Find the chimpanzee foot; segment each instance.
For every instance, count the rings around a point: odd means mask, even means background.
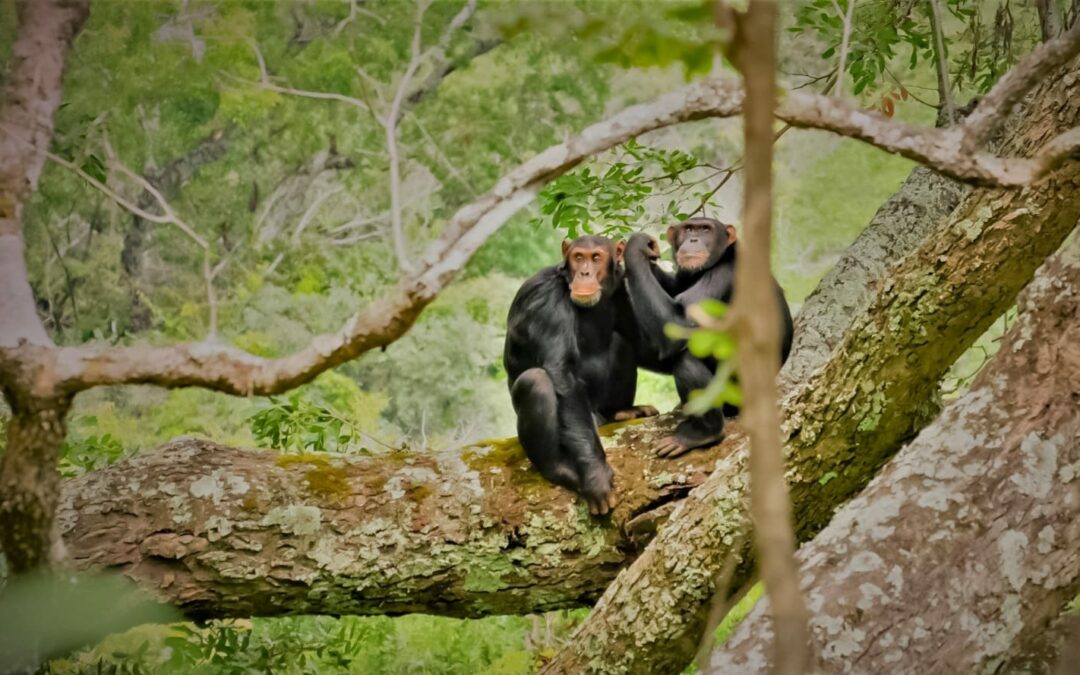
[[[629,409],[616,412],[613,417],[613,421],[625,421],[659,415],[658,411],[654,406],[636,406]]]
[[[605,463],[594,468],[584,476],[583,490],[579,493],[588,506],[591,514],[602,516],[609,514],[617,504],[617,499],[614,488],[614,471]]]
[[[722,431],[714,434],[696,433],[689,433],[678,430],[676,434],[661,439],[657,444],[655,450],[658,457],[670,459],[678,457],[693,449],[713,445],[723,439],[724,435]]]
[[[600,497],[594,496],[582,496],[589,508],[590,514],[601,516],[609,515],[618,504],[618,499],[613,489],[605,496]]]

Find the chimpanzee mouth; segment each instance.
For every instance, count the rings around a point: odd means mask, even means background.
[[[571,293],[571,301],[576,305],[580,307],[592,307],[599,303],[602,297],[602,290],[598,290],[591,295],[582,295]]]
[[[698,271],[707,263],[709,255],[703,253],[693,253],[689,254],[681,254],[677,255],[678,268],[688,271]]]

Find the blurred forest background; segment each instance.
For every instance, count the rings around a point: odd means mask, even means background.
[[[713,68],[713,54],[683,48],[712,27],[694,19],[698,4],[596,0],[482,3],[473,18],[444,44],[439,40],[462,3],[437,0],[423,16],[423,41],[445,50],[399,88],[409,67],[416,5],[409,1],[203,1],[97,0],[71,55],[50,161],[25,216],[28,264],[40,313],[57,343],[201,340],[208,333],[258,355],[281,356],[310,342],[388,288],[456,210],[533,153],[632,103],[647,100]],[[280,397],[243,399],[196,389],[120,388],[95,390],[78,397],[62,462],[64,475],[78,475],[185,434],[276,452],[374,453],[454,447],[515,432],[501,359],[507,307],[521,281],[559,258],[559,240],[584,231],[660,233],[674,218],[697,210],[737,223],[741,176],[723,172],[741,158],[739,120],[702,121],[652,133],[559,179],[488,242],[404,338]],[[529,673],[583,614],[566,613],[462,621],[421,616],[360,618],[300,617],[136,629],[50,666],[54,672],[196,672]],[[794,310],[907,175],[914,163],[827,133],[795,131],[777,142],[774,269]],[[938,113],[926,2],[863,0],[857,4],[843,81],[847,96],[901,119],[932,126]],[[943,0],[954,95],[961,102],[985,89],[1039,38],[1034,3],[999,0]],[[782,1],[781,80],[788,86],[824,87],[836,69],[845,0]],[[638,400],[667,410],[678,401],[670,378],[641,373]],[[993,349],[996,328],[957,365],[949,389],[966,380]],[[177,216],[174,222],[154,222],[120,206],[101,186],[151,215],[163,210],[139,175],[155,187]],[[0,1],[0,62],[6,62],[16,27],[14,2]],[[387,175],[392,162],[399,166],[402,199],[397,242]],[[328,92],[365,101],[371,111],[332,97],[303,96],[289,91]],[[385,120],[395,116],[397,98],[396,142],[388,146]]]

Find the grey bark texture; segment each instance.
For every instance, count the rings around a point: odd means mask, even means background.
[[[937,414],[933,401],[940,379],[955,360],[1008,307],[1036,270],[1074,228],[1080,213],[1080,161],[1063,165],[1051,178],[1022,189],[982,189],[971,192],[933,234],[893,267],[825,364],[787,395],[782,403],[788,469],[798,537],[805,542],[828,523],[834,509],[861,491],[879,468]],[[692,658],[705,622],[717,573],[732,555],[743,562],[743,582],[750,566],[748,552],[731,549],[750,527],[746,513],[745,446],[731,446],[715,473],[676,508],[669,522],[635,562],[618,576],[566,646],[544,668],[545,673],[679,673]],[[1007,154],[1029,155],[1080,120],[1080,65],[1075,60],[1036,87],[1031,102],[1005,146]]]
[[[899,672],[941,673],[980,672],[1052,672],[1054,645],[1038,644],[1080,587],[1080,239],[1074,238],[1040,272],[1021,297],[1019,319],[969,390],[894,458],[857,498],[842,509],[825,530],[800,550],[802,584],[813,612],[811,623],[817,671],[832,673]],[[768,600],[756,607],[722,651],[714,653],[711,666],[719,673],[770,672]]]
[[[670,461],[653,457],[646,449],[672,426],[666,422],[624,423],[603,427],[601,436],[615,473],[620,502],[611,518],[596,519],[568,492],[546,482],[530,465],[516,439],[485,442],[462,450],[431,454],[396,453],[352,458],[321,454],[293,455],[240,450],[191,439],[174,441],[157,451],[66,482],[57,518],[72,565],[78,568],[108,568],[120,571],[196,619],[291,614],[398,614],[416,612],[471,617],[494,614],[524,614],[593,603],[617,572],[651,537],[674,501],[705,480],[722,453],[722,447]],[[732,440],[742,437],[736,425]]]

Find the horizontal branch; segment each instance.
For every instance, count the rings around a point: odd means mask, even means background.
[[[530,465],[514,438],[436,454],[398,453],[346,459],[327,454],[291,455],[232,449],[192,439],[174,441],[161,449],[67,482],[58,519],[72,563],[79,568],[115,568],[194,618],[216,618],[308,613],[331,614],[396,614],[419,611],[457,616],[536,612],[591,603],[656,528],[671,504],[705,479],[724,448],[688,455],[675,461],[656,459],[647,450],[660,433],[670,433],[669,419],[655,424],[626,423],[601,429],[622,502],[608,521],[595,520],[571,493],[548,484]],[[735,426],[732,443],[742,437]]]
[[[546,184],[589,157],[649,131],[687,121],[711,117],[731,117],[742,113],[742,85],[729,78],[709,78],[641,105],[633,106],[542,152],[502,177],[490,191],[458,210],[412,272],[384,296],[353,316],[337,333],[315,337],[307,347],[282,358],[266,359],[226,346],[201,343],[160,346],[105,347],[93,346],[53,348],[28,345],[0,350],[0,376],[8,386],[25,389],[35,386],[37,393],[72,393],[100,385],[146,383],[169,387],[197,386],[238,395],[265,395],[283,392],[370,350],[387,346],[407,331],[423,310],[467,262],[475,251]],[[782,98],[776,116],[795,127],[825,129],[912,158],[958,180],[985,185],[1021,185],[1033,181],[1060,164],[1076,146],[1080,133],[1068,130],[1032,158],[1001,159],[988,153],[964,153],[959,150],[966,133],[964,124],[943,129],[921,129],[853,108],[834,98],[794,90]],[[1074,47],[1080,40],[1075,29],[1058,40]]]

